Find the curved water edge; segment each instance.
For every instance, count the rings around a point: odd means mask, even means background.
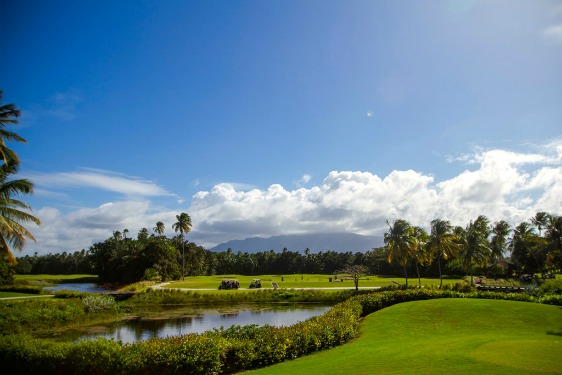
[[[295,324],[323,314],[332,307],[324,304],[245,304],[241,305],[208,308],[188,306],[177,307],[165,306],[156,307],[140,312],[136,315],[117,322],[73,329],[63,334],[60,338],[74,341],[85,340],[91,340],[101,337],[127,343],[132,343],[147,340],[151,338],[164,338],[170,336],[179,336],[190,333],[201,333],[209,330],[254,324],[258,325],[287,326]]]
[[[42,289],[50,292],[55,292],[63,290],[68,290],[82,292],[89,292],[93,293],[108,292],[108,290],[103,288],[97,284],[93,283],[60,283],[51,287],[46,287]]]

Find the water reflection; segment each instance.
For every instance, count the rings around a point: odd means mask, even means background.
[[[62,290],[70,290],[82,292],[106,292],[109,291],[101,287],[94,283],[61,283],[52,287],[48,287],[42,288],[47,291],[54,292]]]
[[[155,337],[163,338],[169,336],[177,336],[189,333],[199,333],[221,327],[229,328],[233,325],[245,325],[256,324],[261,326],[266,324],[275,326],[290,325],[306,320],[314,316],[320,315],[329,310],[331,306],[315,305],[263,306],[245,306],[228,309],[196,309],[183,307],[165,311],[149,311],[133,319],[113,324],[90,327],[74,334],[74,339],[93,339],[100,337],[117,340],[128,343],[143,341]]]

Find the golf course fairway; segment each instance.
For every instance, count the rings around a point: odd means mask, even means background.
[[[317,375],[382,374],[488,374],[493,375],[510,374],[562,374],[562,308],[558,306],[499,300],[471,299],[437,299],[397,304],[367,316],[361,324],[359,336],[351,342],[342,346],[284,363],[245,373],[254,375],[261,374],[298,374]]]

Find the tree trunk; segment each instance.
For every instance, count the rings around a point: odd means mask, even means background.
[[[439,255],[437,259],[438,261],[438,266],[440,278],[440,287],[439,287],[441,290],[442,286],[442,274],[440,261],[440,257]]]
[[[416,270],[418,278],[419,288],[421,288],[421,280],[419,271],[419,267],[418,262],[414,263],[416,264]]]

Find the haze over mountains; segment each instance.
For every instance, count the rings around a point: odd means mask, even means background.
[[[210,250],[217,252],[225,251],[230,248],[234,252],[244,252],[253,253],[272,250],[279,252],[286,248],[291,251],[296,251],[303,252],[307,247],[313,253],[330,250],[338,252],[365,252],[384,245],[383,238],[379,236],[367,236],[351,233],[319,233],[317,234],[283,235],[266,238],[257,237],[249,238],[242,240],[232,240],[218,245]]]

